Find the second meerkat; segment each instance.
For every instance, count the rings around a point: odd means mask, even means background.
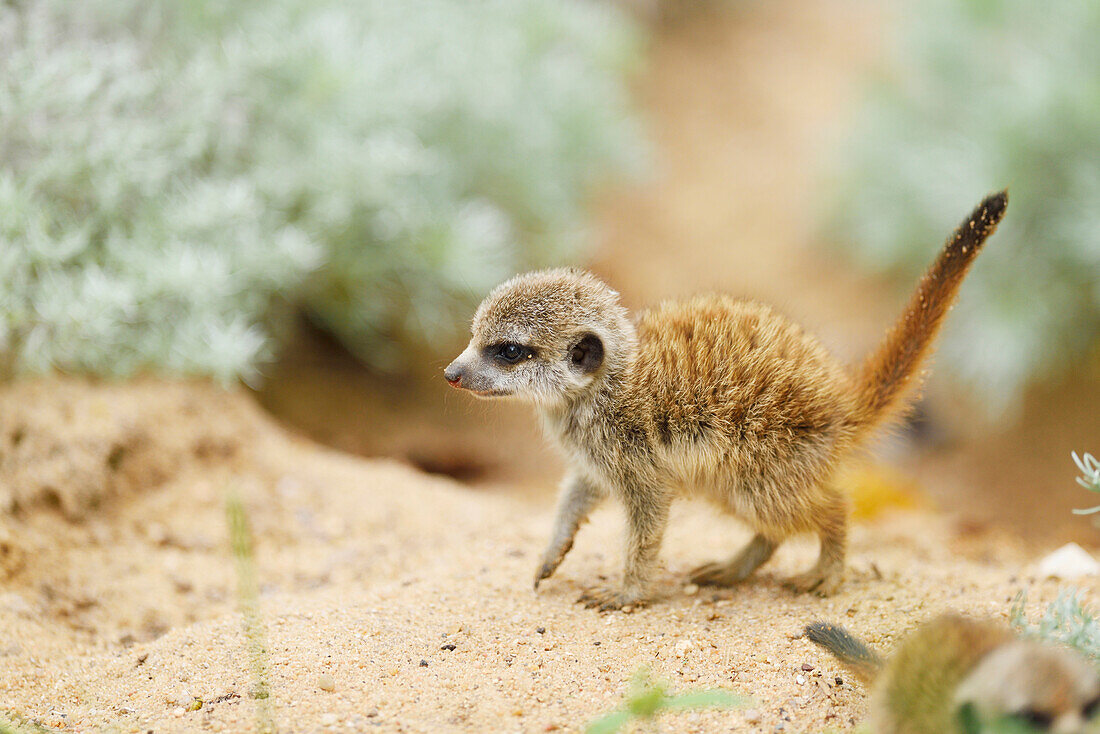
[[[949,239],[883,343],[855,371],[846,369],[813,337],[766,305],[719,295],[663,303],[631,320],[616,291],[591,274],[577,269],[552,269],[519,275],[495,288],[475,311],[470,344],[444,371],[449,383],[483,397],[516,397],[535,403],[545,429],[570,460],[552,536],[536,574],[535,585],[552,575],[572,546],[575,533],[597,503],[611,493],[623,501],[628,521],[624,575],[619,588],[593,588],[580,598],[589,606],[611,609],[646,601],[673,496],[680,493],[704,497],[746,522],[756,531],[751,541],[729,559],[703,565],[690,575],[695,584],[731,585],[748,577],[793,533],[815,532],[822,546],[815,566],[786,582],[794,590],[833,594],[843,579],[848,516],[846,496],[832,479],[836,466],[877,427],[900,412],[972,260],[1004,215],[1007,193],[987,197]]]

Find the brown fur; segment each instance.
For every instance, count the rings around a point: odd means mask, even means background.
[[[1088,723],[1100,703],[1100,678],[1087,662],[1071,650],[1019,639],[1001,625],[948,614],[932,620],[908,635],[886,661],[841,627],[819,622],[806,627],[806,636],[838,658],[854,674],[873,685],[869,715],[870,730],[880,734],[970,734],[1010,718],[1033,727],[1036,732],[1096,732],[1098,725]]]
[[[813,336],[764,305],[723,296],[702,296],[683,302],[668,302],[642,314],[633,325],[614,291],[590,273],[560,268],[517,276],[492,291],[475,314],[470,345],[445,371],[449,382],[483,396],[524,398],[537,404],[547,433],[571,459],[555,529],[535,583],[551,575],[572,545],[574,533],[598,501],[612,493],[626,506],[629,528],[623,584],[619,590],[594,589],[583,598],[589,605],[613,609],[645,600],[673,496],[687,492],[710,500],[747,522],[757,534],[742,551],[726,561],[708,564],[691,574],[696,583],[729,585],[744,579],[771,556],[778,544],[794,533],[815,532],[822,541],[817,565],[788,582],[793,589],[831,594],[842,580],[847,533],[847,499],[833,481],[834,467],[875,427],[898,412],[973,256],[1004,213],[1004,193],[988,197],[951,238],[886,341],[859,372],[848,373]]]

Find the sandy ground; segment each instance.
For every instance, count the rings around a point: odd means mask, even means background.
[[[847,731],[863,714],[864,690],[796,634],[808,620],[837,619],[884,648],[919,621],[946,609],[1004,618],[1017,591],[1027,588],[1033,607],[1054,597],[1059,585],[1029,576],[1033,554],[1000,535],[962,530],[925,514],[894,515],[855,528],[849,584],[828,600],[786,593],[777,581],[811,563],[815,549],[808,540],[789,543],[752,582],[732,590],[692,589],[681,581],[692,565],[726,554],[749,537],[744,528],[700,505],[677,505],[663,553],[659,601],[632,614],[598,614],[573,602],[584,587],[618,575],[620,515],[613,505],[598,512],[557,574],[536,595],[530,581],[553,515],[548,503],[483,492],[392,462],[349,457],[295,438],[278,427],[244,395],[197,384],[143,382],[103,386],[62,379],[7,387],[0,393],[2,452],[0,487],[28,489],[0,523],[0,709],[13,718],[64,731],[247,731],[256,729],[255,685],[237,601],[237,578],[227,540],[225,498],[230,489],[241,495],[254,531],[272,717],[281,731],[573,731],[618,703],[631,675],[644,665],[678,689],[720,687],[754,698],[746,710],[680,714],[663,719],[664,731]],[[55,482],[100,463],[107,468],[94,482]],[[1089,582],[1086,597],[1095,602],[1100,586]],[[335,690],[321,690],[327,673]]]

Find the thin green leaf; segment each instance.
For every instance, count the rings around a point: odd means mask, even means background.
[[[588,734],[612,734],[618,731],[632,718],[630,713],[620,710],[605,715],[595,720],[589,724],[586,730]]]

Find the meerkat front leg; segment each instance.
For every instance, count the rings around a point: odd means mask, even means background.
[[[571,473],[564,480],[555,523],[550,542],[544,553],[534,581],[534,587],[537,591],[540,582],[553,574],[573,545],[575,535],[579,528],[587,519],[590,513],[605,496],[605,492],[596,484],[579,474]]]
[[[627,544],[622,585],[619,590],[597,587],[587,591],[577,600],[589,608],[597,608],[601,611],[620,609],[625,606],[641,604],[647,601],[650,586],[667,522],[671,498],[665,492],[634,489],[623,494],[628,523]]]

